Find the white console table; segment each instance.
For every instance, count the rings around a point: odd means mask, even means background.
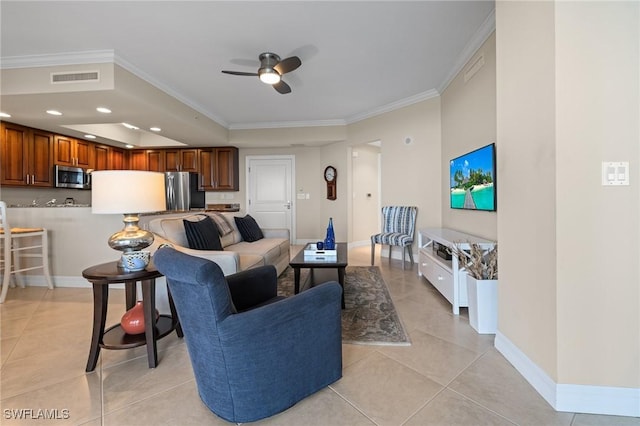
[[[437,255],[434,246],[434,241],[451,249],[459,248],[464,250],[469,248],[470,243],[478,244],[483,249],[490,250],[496,243],[476,236],[445,228],[425,228],[418,231],[418,242],[419,254],[418,275],[424,277],[452,304],[453,314],[458,316],[460,307],[468,307],[466,280],[464,270],[459,264],[457,256],[453,255],[451,260],[447,260]]]

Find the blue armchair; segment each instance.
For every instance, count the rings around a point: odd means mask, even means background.
[[[408,252],[412,267],[414,263],[412,250],[417,212],[417,207],[413,206],[386,206],[382,208],[382,232],[371,236],[371,265],[374,266],[375,252],[375,244],[389,245],[389,260],[391,257],[391,250],[393,246],[399,246],[402,250],[402,266],[405,270],[405,252]]]
[[[334,282],[324,284],[288,298],[277,297],[277,276],[273,265],[252,269],[225,277],[217,264],[208,260],[184,254],[166,246],[155,253],[153,261],[158,270],[165,275],[176,306],[201,399],[210,410],[223,419],[241,423],[254,421],[277,414],[342,377],[341,308],[341,286]]]

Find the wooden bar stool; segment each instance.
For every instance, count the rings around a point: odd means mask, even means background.
[[[0,261],[0,269],[3,273],[2,286],[2,290],[0,294],[0,303],[4,303],[13,273],[17,276],[22,272],[41,268],[49,289],[54,288],[50,274],[48,254],[48,243],[47,230],[44,228],[12,228],[8,225],[6,210],[6,203],[0,200],[0,240],[2,243],[2,257]],[[38,265],[27,265],[23,267],[21,260],[24,258],[40,258],[42,262]],[[26,238],[28,244],[23,246],[19,243]],[[22,280],[18,280],[19,286],[24,287]],[[40,244],[33,240],[40,237]]]

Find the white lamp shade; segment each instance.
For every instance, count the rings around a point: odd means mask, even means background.
[[[166,210],[165,185],[164,173],[132,170],[110,170],[106,171],[93,171],[91,177],[92,214],[120,214],[153,212]]]

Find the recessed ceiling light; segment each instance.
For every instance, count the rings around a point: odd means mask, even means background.
[[[91,134],[87,134],[83,136],[86,138],[91,139],[96,139],[96,136]]]
[[[0,117],[6,118],[10,118],[11,116],[10,114],[2,112],[0,112]]]
[[[139,130],[139,128],[133,125],[126,123],[123,122],[122,124],[127,128],[133,130]]]
[[[45,112],[51,115],[59,116],[63,115],[62,113],[56,110],[48,110]]]
[[[156,132],[160,132],[161,130],[161,128],[159,127],[151,127],[150,130]]]
[[[108,108],[104,107],[98,107],[95,109],[99,112],[104,113],[109,113],[113,112]]]
[[[134,146],[130,144],[126,144],[125,147],[129,149],[135,148],[134,147]]]

